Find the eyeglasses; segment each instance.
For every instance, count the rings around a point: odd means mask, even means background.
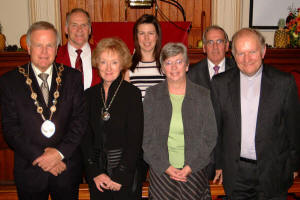
[[[215,44],[220,45],[225,43],[225,40],[221,39],[219,39],[215,41],[214,40],[210,40],[206,41],[206,44],[210,46],[213,46]]]
[[[171,61],[168,61],[164,62],[165,67],[166,66],[170,66],[174,65],[178,66],[183,64],[183,60],[179,59],[173,62]]]

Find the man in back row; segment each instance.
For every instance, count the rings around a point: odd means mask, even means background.
[[[293,184],[293,180],[298,174],[300,158],[299,109],[299,102],[295,80],[291,74],[285,73],[265,64],[262,63],[266,50],[265,39],[258,31],[247,28],[244,28],[234,34],[232,41],[232,52],[234,56],[238,67],[215,76],[211,84],[212,99],[214,104],[219,135],[216,150],[216,176],[214,182],[219,181],[219,184],[223,182],[226,194],[233,200],[270,200],[286,200],[288,189]]]
[[[207,54],[207,58],[205,58],[199,62],[195,64],[190,66],[188,74],[188,78],[195,83],[210,89],[211,81],[212,77],[217,74],[225,71],[235,67],[235,63],[233,59],[225,57],[225,55],[228,50],[229,46],[229,42],[227,34],[224,29],[216,25],[214,25],[209,27],[204,31],[203,36],[203,51]],[[209,180],[213,180],[215,175],[215,162],[214,155],[211,155],[211,162],[208,166],[207,169]]]
[[[214,25],[209,27],[204,31],[203,36],[203,51],[207,54],[207,58],[202,59],[201,61],[195,64],[191,65],[188,74],[189,79],[196,83],[209,89],[210,89],[210,82],[213,76],[216,74],[224,72],[226,70],[233,68],[235,64],[234,60],[230,58],[226,58],[225,55],[228,50],[229,46],[229,42],[227,34],[224,29],[216,25]]]
[[[91,20],[88,12],[80,8],[74,8],[67,14],[66,21],[65,31],[68,37],[68,43],[60,47],[57,54],[56,61],[58,63],[62,63],[67,66],[74,68],[82,72],[83,76],[84,90],[99,83],[100,82],[100,78],[98,74],[98,70],[92,67],[91,60],[91,53],[95,46],[88,43],[89,37],[91,33]]]

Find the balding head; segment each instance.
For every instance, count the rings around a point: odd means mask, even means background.
[[[240,37],[247,36],[251,34],[257,38],[258,42],[259,43],[261,47],[261,51],[263,52],[265,48],[265,39],[263,35],[258,31],[254,29],[246,28],[242,28],[233,35],[232,40],[232,49],[233,55],[235,55],[236,49],[236,42]]]

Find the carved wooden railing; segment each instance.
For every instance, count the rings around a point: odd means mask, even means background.
[[[0,185],[0,200],[18,200],[17,196],[16,187],[13,185]],[[225,193],[222,185],[210,184],[210,186],[212,198],[214,200],[220,199],[220,197],[225,196]],[[293,197],[298,199],[300,196],[300,178],[297,178],[292,186],[289,190],[289,199],[293,199]],[[79,194],[79,200],[89,200],[90,196],[88,186],[87,184],[82,184],[80,185]],[[148,188],[149,190],[149,184],[145,182],[143,187],[142,194],[142,198],[145,199],[149,197]]]

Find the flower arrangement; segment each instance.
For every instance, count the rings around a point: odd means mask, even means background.
[[[286,20],[287,33],[289,34],[290,42],[290,46],[295,48],[296,47],[300,47],[300,8],[297,9],[292,7],[289,7],[289,14]]]

